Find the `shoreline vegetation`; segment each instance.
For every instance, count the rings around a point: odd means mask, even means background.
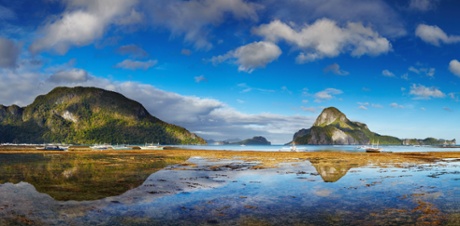
[[[279,163],[296,162],[304,160],[315,161],[333,161],[348,162],[360,165],[376,164],[381,166],[388,165],[395,165],[411,163],[417,164],[435,162],[445,159],[452,159],[460,158],[460,152],[454,152],[450,151],[442,152],[412,152],[390,153],[341,152],[342,151],[331,151],[299,152],[281,151],[277,152],[267,151],[243,151],[211,150],[183,149],[175,148],[165,148],[165,150],[142,150],[138,149],[124,150],[94,150],[89,147],[77,147],[79,148],[70,147],[68,151],[38,150],[32,147],[0,147],[0,154],[32,154],[81,155],[125,155],[129,156],[153,154],[168,157],[179,157],[184,158],[199,157],[214,160],[239,160],[259,162],[259,167],[276,167]]]

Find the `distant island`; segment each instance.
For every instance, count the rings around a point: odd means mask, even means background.
[[[25,107],[0,105],[0,143],[17,143],[21,142],[34,143],[49,143],[53,142],[60,143],[85,144],[105,143],[114,144],[139,144],[150,143],[173,144],[206,144],[205,140],[183,128],[163,121],[151,115],[141,104],[118,93],[98,88],[86,87],[76,87],[72,88],[58,87],[47,94],[36,97],[33,103]]]
[[[271,141],[270,143],[265,137],[259,136],[255,136],[255,137],[248,139],[246,139],[242,141],[234,143],[232,144],[249,145],[271,145]]]
[[[385,145],[451,145],[456,143],[455,139],[450,141],[442,139],[428,138],[423,140],[411,139],[407,139],[403,140],[399,138],[391,136],[381,135],[370,131],[366,124],[359,122],[350,121],[346,116],[346,115],[334,107],[328,107],[323,110],[316,120],[312,127],[308,129],[302,129],[295,133],[291,142],[300,145],[304,144],[317,145],[367,145],[373,142]]]
[[[253,136],[255,137],[243,140],[237,138],[235,139],[229,139],[221,141],[209,140],[207,140],[208,145],[209,144],[216,145],[271,145],[271,142],[266,139],[265,137],[259,136]]]

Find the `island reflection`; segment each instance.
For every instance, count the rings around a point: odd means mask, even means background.
[[[27,182],[33,185],[39,192],[48,194],[56,200],[64,201],[69,200],[95,200],[107,197],[121,194],[142,184],[149,175],[169,165],[175,164],[179,164],[186,161],[187,157],[167,157],[159,155],[131,155],[115,154],[111,155],[99,154],[86,154],[82,155],[70,154],[0,154],[0,183],[12,183]]]

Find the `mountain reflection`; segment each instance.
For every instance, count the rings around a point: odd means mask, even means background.
[[[156,155],[129,155],[117,154],[113,155],[91,154],[75,155],[77,154],[31,154],[17,155],[2,154],[0,157],[0,184],[11,183],[28,182],[34,186],[38,192],[45,193],[57,200],[61,201],[72,200],[95,200],[107,197],[121,194],[133,188],[140,186],[149,175],[169,165],[183,163],[188,157],[167,157]]]
[[[311,162],[311,163],[314,167],[325,183],[326,182],[335,182],[339,180],[344,176],[345,176],[350,169],[354,167],[366,166],[365,165],[367,164],[360,162],[362,161],[352,161],[332,160],[328,159],[328,160],[313,159],[309,161]]]

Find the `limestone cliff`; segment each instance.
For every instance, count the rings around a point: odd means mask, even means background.
[[[330,107],[323,110],[321,114],[317,118],[311,129],[302,129],[294,134],[293,141],[297,144],[323,144],[327,145],[334,144],[342,144],[346,145],[351,144],[369,144],[373,140],[378,140],[382,144],[401,144],[401,140],[395,137],[383,136],[370,131],[366,124],[363,123],[350,121],[343,113],[336,108]]]

